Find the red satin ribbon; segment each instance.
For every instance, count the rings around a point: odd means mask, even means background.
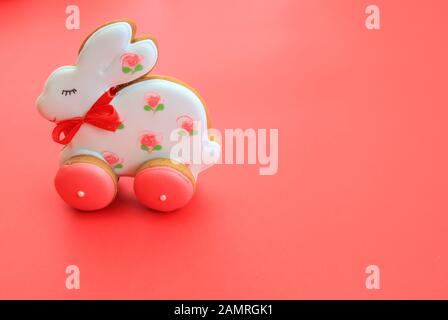
[[[115,131],[121,123],[119,119],[119,115],[115,109],[110,103],[116,94],[116,88],[112,87],[97,100],[83,117],[75,117],[58,122],[52,133],[52,137],[55,142],[65,145],[69,143],[84,123],[88,123],[102,129],[110,131]],[[61,138],[61,133],[64,136]]]

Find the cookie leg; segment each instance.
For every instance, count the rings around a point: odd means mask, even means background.
[[[110,167],[103,161],[93,156],[85,155],[81,155],[70,158],[60,168],[55,178],[55,186],[57,191],[63,200],[70,206],[80,210],[91,211],[104,208],[112,202],[117,192],[117,177]]]
[[[186,205],[193,196],[195,187],[195,180],[189,169],[185,165],[173,161],[169,159],[160,158],[151,160],[142,165],[135,176],[134,185],[135,195],[141,203],[150,208],[158,211],[169,212],[180,208]]]

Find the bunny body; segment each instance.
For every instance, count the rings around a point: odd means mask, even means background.
[[[80,51],[76,65],[57,68],[48,79],[43,92],[38,99],[37,104],[39,111],[45,118],[58,124],[76,119],[84,119],[105,92],[114,87],[119,87],[118,92],[110,102],[119,118],[120,124],[116,130],[106,130],[94,124],[83,122],[61,152],[60,158],[61,168],[58,176],[67,178],[57,178],[56,187],[63,198],[71,205],[88,210],[98,209],[99,203],[87,204],[85,199],[74,199],[70,185],[83,186],[85,179],[79,181],[77,171],[87,175],[92,174],[98,182],[96,186],[84,185],[84,189],[98,190],[98,185],[105,186],[109,185],[102,171],[107,171],[110,177],[121,176],[135,176],[144,165],[152,161],[163,159],[160,171],[154,169],[154,161],[151,166],[151,173],[147,170],[136,183],[139,190],[160,189],[165,193],[160,196],[165,201],[167,192],[174,190],[180,196],[170,195],[175,201],[169,205],[160,206],[150,199],[150,207],[156,207],[163,211],[168,211],[187,201],[191,197],[198,174],[213,163],[203,163],[201,157],[192,156],[195,153],[208,154],[217,160],[221,147],[215,142],[209,140],[207,129],[209,124],[206,110],[199,96],[187,86],[173,79],[155,76],[145,76],[155,65],[158,54],[157,48],[154,41],[148,38],[139,40],[134,39],[135,27],[127,22],[116,22],[101,27],[86,40]],[[196,145],[188,159],[172,151],[182,139],[190,144]],[[100,161],[90,161],[90,167],[84,163],[76,169],[70,160],[80,156],[88,156]],[[84,198],[86,193],[84,190],[77,190],[78,198]],[[160,180],[161,187],[150,185],[156,180]],[[175,161],[176,165],[167,163],[167,159]],[[163,184],[163,177],[167,177],[167,184]],[[184,187],[185,181],[193,185]],[[104,168],[103,163],[108,165],[110,169]],[[184,177],[175,177],[180,172]],[[201,146],[197,151],[197,140]],[[174,168],[176,172],[170,172]]]
[[[188,131],[182,128],[182,119],[194,119],[196,126],[200,123],[200,128],[207,128],[207,115],[201,101],[192,90],[178,83],[163,79],[150,79],[141,81],[121,89],[111,103],[117,111],[123,124],[123,128],[113,132],[102,130],[86,123],[82,126],[69,145],[64,148],[61,154],[61,163],[76,155],[89,154],[103,159],[111,165],[117,175],[134,176],[138,168],[148,160],[159,158],[172,158],[171,149],[178,141],[179,135],[195,137]],[[147,107],[148,93],[154,97],[160,97],[160,102],[163,102],[164,110],[158,111]],[[219,147],[215,142],[209,141],[207,135],[202,134],[202,146],[206,152],[219,152]],[[201,163],[195,164],[190,162],[188,165],[196,179],[197,174],[207,166]],[[143,146],[142,140],[147,134],[154,135],[154,144],[149,143],[148,150]],[[157,145],[161,145],[160,151],[153,148]]]

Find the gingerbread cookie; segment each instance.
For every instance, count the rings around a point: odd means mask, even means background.
[[[56,69],[47,80],[44,90],[37,100],[38,109],[42,116],[56,124],[52,134],[53,140],[65,146],[61,152],[60,159],[61,166],[55,180],[56,190],[69,205],[82,210],[98,210],[111,203],[117,192],[116,184],[119,176],[135,176],[134,187],[137,198],[148,207],[162,211],[171,211],[186,205],[193,195],[198,174],[209,167],[211,163],[192,162],[173,156],[173,148],[179,143],[173,136],[183,139],[199,139],[202,149],[217,156],[220,152],[220,145],[209,139],[207,131],[209,124],[208,114],[201,99],[192,88],[173,78],[147,75],[156,64],[158,52],[155,42],[149,38],[135,39],[135,26],[129,22],[121,21],[104,25],[91,34],[82,45],[75,66],[66,66]]]

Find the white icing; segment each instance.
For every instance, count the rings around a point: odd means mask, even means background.
[[[179,130],[179,118],[186,117],[198,122],[203,130],[198,133],[203,149],[220,154],[220,146],[215,142],[209,140],[207,134],[207,119],[204,107],[197,95],[186,87],[170,80],[160,79],[149,79],[130,85],[119,91],[111,103],[116,109],[125,128],[113,132],[107,131],[89,124],[83,124],[73,139],[61,152],[61,163],[73,156],[83,154],[93,155],[108,162],[118,175],[133,176],[138,168],[146,161],[157,158],[171,158],[170,150],[176,142],[169,139],[173,130]],[[100,96],[111,87],[137,79],[150,71],[155,65],[158,53],[154,42],[150,39],[131,43],[132,29],[127,22],[119,22],[105,26],[94,33],[83,46],[76,65],[59,68],[48,78],[45,88],[37,103],[40,113],[49,120],[59,121],[74,117],[83,116]],[[143,150],[141,144],[142,135],[155,133],[161,149]],[[158,111],[152,107],[148,109],[148,97],[160,96],[164,109]],[[193,163],[190,168],[194,176],[211,165],[202,163]],[[75,88],[77,92],[70,95],[61,94],[62,90],[70,90]],[[130,61],[137,56],[138,67]],[[194,138],[185,131],[189,139]]]

